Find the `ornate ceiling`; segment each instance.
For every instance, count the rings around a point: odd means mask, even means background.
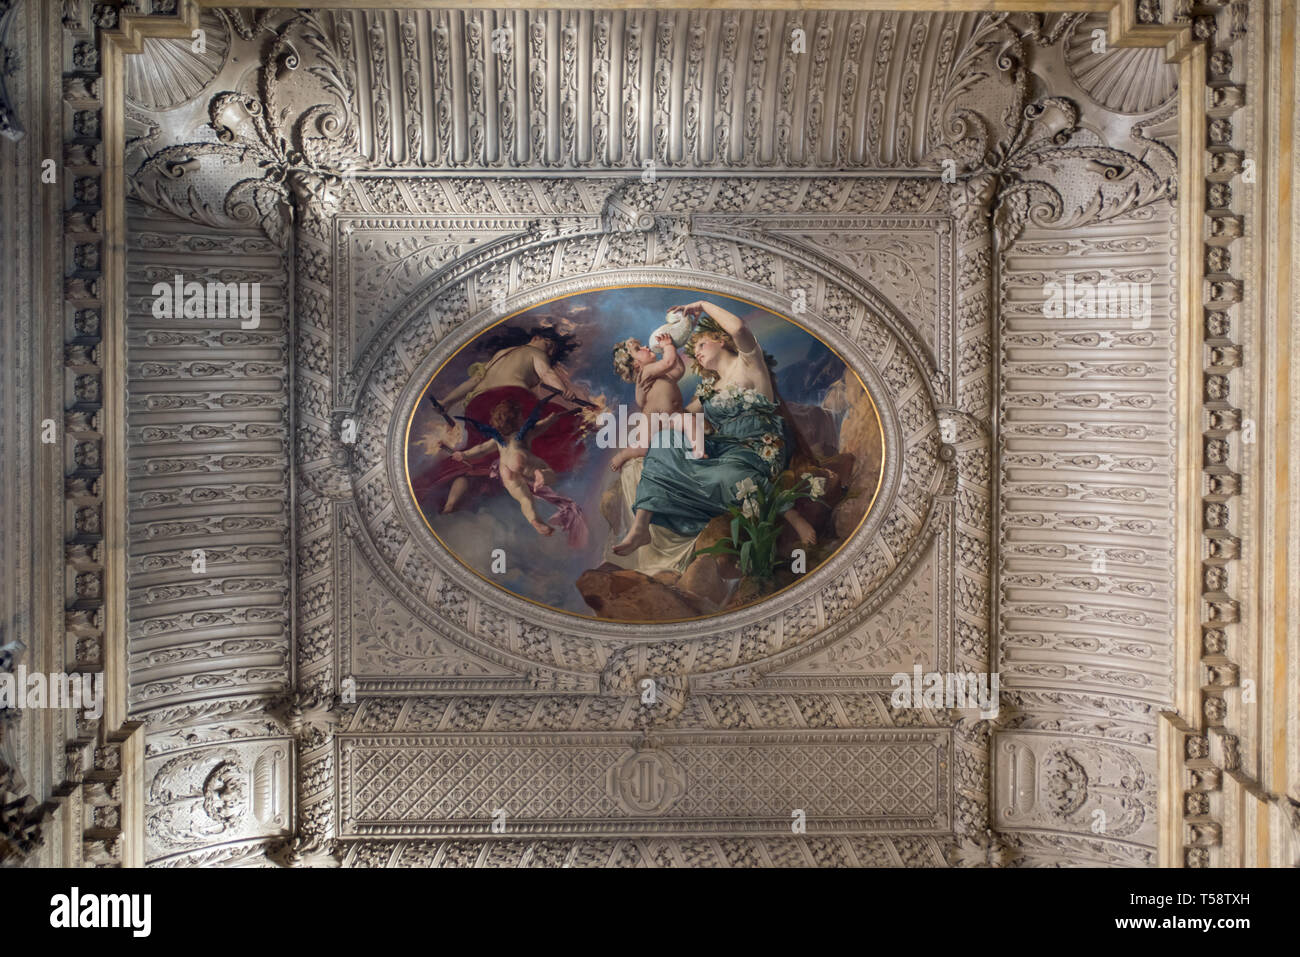
[[[167,495],[134,484],[141,568],[134,575],[133,702],[152,727],[152,781],[175,765],[168,725],[256,704],[259,682],[286,691],[295,646],[298,699],[321,713],[300,745],[298,809],[315,848],[327,840],[394,839],[403,854],[452,835],[490,833],[493,808],[507,809],[522,834],[559,839],[748,833],[781,847],[792,808],[805,809],[811,834],[861,835],[865,855],[900,855],[916,830],[927,862],[976,854],[987,815],[1043,853],[1039,830],[1087,830],[1093,806],[1123,821],[1106,856],[1137,863],[1152,843],[1153,708],[1168,697],[1169,565],[1168,540],[1170,501],[1137,507],[1111,578],[1076,571],[1120,502],[1145,502],[1144,479],[1170,474],[1171,454],[1139,439],[1169,433],[1169,359],[1169,299],[1147,333],[1078,341],[1012,338],[995,364],[992,305],[1007,332],[1043,328],[1011,303],[1027,262],[1038,277],[1095,254],[1096,268],[1122,279],[1153,219],[1169,220],[1173,81],[1142,51],[1116,51],[1105,68],[1078,48],[1089,19],[906,14],[538,11],[336,12],[270,16],[208,12],[209,52],[187,59],[176,41],[149,41],[129,74],[132,186],[138,201],[130,263],[141,293],[177,265],[175,214],[232,236],[194,249],[201,275],[263,282],[272,322],[256,334],[168,336],[147,313],[131,319],[139,436],[130,453],[141,475],[166,475]],[[426,379],[473,330],[525,305],[608,282],[680,280],[789,311],[795,287],[807,296],[805,324],[845,356],[881,403],[887,452],[883,493],[864,527],[835,559],[784,597],[694,628],[584,623],[513,602],[440,553],[402,492],[400,425]],[[983,673],[999,648],[1006,707],[994,756],[986,722],[941,710],[913,714],[889,704],[890,675],[911,669]],[[231,230],[256,221],[281,244],[293,224],[294,300],[281,308],[282,284],[256,265],[258,239]],[[195,768],[289,760],[280,739],[199,748],[184,736]],[[156,555],[228,542],[201,585],[176,586]],[[1044,455],[1022,408],[1061,409],[1075,445]],[[207,437],[200,465],[187,454],[197,426],[161,435],[149,421],[208,420],[216,407],[233,427]],[[1104,435],[1100,386],[1135,410],[1128,436]],[[994,536],[991,455],[1008,463],[1000,505],[1007,527]],[[1168,241],[1151,243],[1147,278],[1169,287]],[[193,844],[160,826],[151,853],[169,861]],[[630,781],[647,772],[666,783],[652,810]],[[356,678],[359,704],[325,711],[346,676]],[[1034,469],[1077,470],[1076,486],[1043,485]],[[288,806],[264,810],[253,832],[275,833]],[[294,390],[280,315],[293,311]],[[288,455],[298,462],[293,505],[275,488],[290,472]],[[1095,797],[1053,799],[1061,775]],[[987,809],[994,773],[1018,785]],[[654,706],[636,697],[646,677],[664,689]],[[221,612],[193,613],[204,594],[222,594]],[[960,423],[950,445],[939,440],[940,415]],[[342,418],[357,421],[355,445],[340,440]],[[1008,269],[995,296],[992,250]],[[206,363],[202,394],[191,391],[199,357]],[[996,591],[992,555],[1008,547]],[[1097,455],[1127,436],[1134,451]],[[177,521],[182,500],[204,517]]]
[[[1179,365],[1189,333],[1179,326],[1179,74],[1158,49],[1106,45],[1102,15],[739,10],[210,10],[201,12],[202,50],[183,32],[143,40],[124,71],[126,600],[128,716],[144,725],[144,858],[153,864],[496,865],[620,864],[1155,865],[1161,713],[1177,706]],[[428,531],[405,485],[404,429],[432,373],[489,324],[555,297],[622,284],[679,285],[794,315],[859,376],[878,406],[885,451],[879,492],[863,523],[828,561],[777,597],[686,626],[583,619],[516,599],[466,570]],[[187,280],[260,284],[261,320],[158,318],[153,289],[180,273]],[[892,677],[914,670],[999,676],[998,712],[892,702]],[[1136,284],[1151,297],[1142,318],[1050,316],[1043,290],[1070,282]],[[79,326],[67,358],[93,403],[96,330]],[[88,167],[95,133],[79,112],[74,121]],[[96,49],[74,44],[77,69],[96,70]],[[72,185],[83,204],[100,181],[84,175]],[[69,622],[93,635],[93,612]]]

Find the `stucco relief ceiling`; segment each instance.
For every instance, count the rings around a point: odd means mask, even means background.
[[[340,11],[268,13],[206,12],[207,52],[188,57],[174,42],[151,40],[128,72],[131,188],[142,234],[244,235],[255,225],[286,250],[292,233],[293,324],[221,348],[271,347],[282,364],[259,377],[269,400],[294,404],[264,462],[229,462],[250,485],[295,473],[292,512],[276,512],[297,560],[263,555],[276,606],[264,648],[214,644],[190,682],[165,683],[172,660],[141,643],[134,676],[160,776],[181,744],[207,776],[243,773],[239,750],[217,748],[224,737],[267,736],[248,671],[290,697],[272,701],[273,726],[295,736],[295,755],[276,745],[243,763],[264,789],[293,771],[298,820],[288,829],[277,805],[206,825],[204,848],[229,843],[238,857],[281,827],[297,834],[290,855],[334,854],[359,864],[378,838],[415,855],[422,841],[489,833],[493,806],[511,805],[522,836],[595,841],[606,835],[749,834],[773,861],[790,837],[787,805],[802,799],[810,835],[835,836],[856,859],[990,864],[1018,854],[1137,861],[1150,850],[1145,786],[1111,797],[1109,775],[1138,781],[1152,760],[1129,749],[1151,715],[1097,690],[1096,714],[1035,678],[1003,724],[944,708],[901,709],[889,702],[890,675],[911,669],[991,672],[999,666],[998,528],[994,525],[1005,382],[994,377],[1003,309],[999,261],[1026,235],[1089,236],[1101,223],[1140,224],[1171,199],[1171,79],[1144,51],[1093,52],[1091,17],[785,11]],[[675,282],[748,299],[789,316],[802,292],[801,322],[841,354],[879,400],[887,450],[880,502],[842,552],[785,596],[692,629],[585,624],[510,601],[440,553],[402,488],[399,431],[433,370],[491,321],[558,295],[624,282]],[[989,841],[993,741],[1010,719],[1018,730],[1001,773],[1045,794],[1065,780],[1074,798],[1023,825],[1031,837]],[[237,278],[257,266],[237,243],[194,248],[179,261],[161,240],[132,247],[138,283],[182,263]],[[380,629],[407,639],[405,660],[357,672],[357,640]],[[1117,801],[1129,829],[1079,850],[1095,802]],[[138,390],[155,341],[143,293],[131,303]],[[154,526],[144,485],[135,487],[143,538],[186,549],[194,529]],[[796,768],[803,783],[754,791],[755,757]],[[584,796],[560,808],[537,789],[580,779]],[[1069,746],[1041,737],[1060,713],[1080,715]],[[492,746],[509,775],[482,777],[466,760]],[[151,850],[174,863],[195,851],[183,838]],[[159,616],[140,599],[132,612],[142,635]],[[1049,391],[1096,370],[1061,368]],[[650,797],[633,783],[649,772],[663,785]],[[355,680],[357,702],[335,700],[345,678]],[[295,657],[280,679],[266,654]],[[638,697],[647,677],[662,694],[649,705]],[[1168,416],[1168,389],[1143,408]],[[259,399],[227,413],[258,419]],[[188,618],[177,645],[197,640]],[[182,740],[175,723],[203,728]]]
[[[305,13],[291,39],[270,52],[281,74],[298,69],[295,57],[321,53],[311,71],[348,103],[356,151],[367,168],[639,168],[646,159],[682,167],[895,169],[920,167],[941,137],[953,80],[977,51],[978,15],[840,12],[443,10]],[[232,10],[206,12],[203,24],[210,38],[206,53],[185,57],[177,41],[149,40],[145,61],[130,70],[132,102],[154,113],[181,107],[168,121],[173,130],[207,118],[196,88],[221,72],[224,88],[253,92],[257,50],[285,17]]]

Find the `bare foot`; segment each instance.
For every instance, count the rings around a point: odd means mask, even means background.
[[[817,539],[815,531],[803,516],[792,509],[784,513],[785,517],[796,533],[802,545],[816,545]]]
[[[646,544],[650,543],[650,535],[648,531],[639,531],[634,527],[623,540],[612,549],[617,556],[625,556]]]
[[[535,519],[530,521],[530,523],[539,533],[545,536],[553,535],[554,529],[544,522]]]

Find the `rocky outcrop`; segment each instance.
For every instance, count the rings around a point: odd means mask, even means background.
[[[788,560],[796,547],[805,550],[805,569],[811,573],[856,531],[874,499],[882,462],[881,434],[878,416],[872,402],[855,378],[849,382],[847,375],[828,392],[827,408],[845,413],[838,433],[838,448],[852,451],[834,452],[832,416],[825,408],[804,407],[802,426],[812,428],[819,441],[810,444],[819,456],[814,464],[799,460],[775,480],[780,488],[791,488],[807,473],[824,480],[825,493],[821,499],[800,499],[793,508],[812,529],[816,541],[804,541],[789,523],[782,530],[776,551]],[[626,621],[668,621],[700,617],[743,607],[797,582],[803,575],[782,567],[767,581],[742,576],[734,556],[702,555],[691,560],[683,572],[661,571],[651,575],[607,562],[580,575],[576,585],[589,607],[602,618]],[[732,517],[726,514],[715,517],[690,545],[696,553],[730,537]],[[622,501],[616,481],[603,498],[600,510],[614,531],[622,530]]]
[[[797,581],[800,576],[782,568],[773,580],[763,581],[741,577],[735,558],[725,555],[701,555],[692,560],[683,573],[664,571],[651,575],[607,563],[582,573],[576,586],[590,608],[603,618],[626,621],[667,621],[700,617],[748,605]],[[814,569],[844,541],[836,532],[839,512],[854,500],[845,498],[847,480],[855,469],[855,457],[844,453],[822,461],[819,467],[802,470],[825,480],[826,494],[821,500],[803,499],[794,506],[813,528],[818,540],[814,543],[802,543],[792,527],[785,526],[777,550],[788,558],[797,546],[805,549],[807,570]],[[694,540],[693,551],[703,550],[730,537],[731,516],[719,515]],[[798,482],[803,473],[784,472],[776,482],[784,488]]]
[[[834,518],[835,535],[846,540],[860,525],[875,497],[883,463],[883,445],[879,416],[868,394],[859,390],[857,398],[847,405],[847,412],[840,426],[839,448],[854,451],[854,461],[852,469],[845,482],[850,491],[843,504],[837,509]]]
[[[576,585],[589,607],[602,618],[624,621],[648,621],[657,622],[701,617],[716,612],[719,608],[703,596],[691,594],[677,587],[674,573],[660,572],[654,577],[606,563],[587,571],[578,578]]]

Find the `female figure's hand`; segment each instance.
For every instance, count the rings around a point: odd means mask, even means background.
[[[741,353],[750,353],[756,348],[757,342],[752,333],[741,319],[720,305],[702,299],[681,308],[697,319],[702,315],[708,315],[722,329],[731,336]]]

